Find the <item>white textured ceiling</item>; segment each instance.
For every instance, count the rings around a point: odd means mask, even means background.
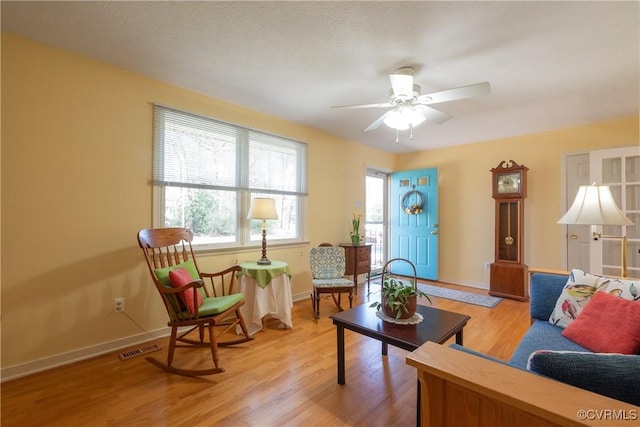
[[[214,97],[393,152],[413,151],[519,135],[623,117],[639,113],[640,3],[636,1],[502,2],[398,2],[339,1],[325,2],[177,2],[61,2],[1,1],[2,30],[69,50]],[[386,109],[332,110],[331,105],[386,102],[390,86],[387,74],[401,66],[415,66],[415,80],[425,93],[486,81],[492,83],[492,95],[433,105],[454,117],[444,124],[426,123],[415,129],[413,142],[406,131],[400,134],[401,144],[395,143],[395,132],[383,126],[374,131],[363,132]]]

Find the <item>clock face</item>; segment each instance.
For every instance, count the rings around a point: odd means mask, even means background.
[[[508,174],[503,174],[497,175],[497,192],[502,194],[509,193],[520,193],[520,173],[510,173]]]

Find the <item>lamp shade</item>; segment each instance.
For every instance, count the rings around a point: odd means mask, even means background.
[[[278,219],[278,217],[275,205],[275,200],[271,198],[253,198],[252,201],[248,216],[246,217],[249,219]]]
[[[615,202],[608,186],[601,186],[595,185],[584,185],[580,186],[574,202],[565,214],[557,223],[562,224],[593,225],[634,225],[623,213],[618,207]]]

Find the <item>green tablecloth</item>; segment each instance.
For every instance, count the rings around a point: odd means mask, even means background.
[[[291,277],[290,269],[287,263],[283,261],[274,261],[272,260],[270,265],[259,265],[255,262],[247,262],[240,264],[243,270],[237,273],[238,278],[242,275],[247,275],[253,278],[259,287],[264,288],[269,285],[273,278],[282,274],[286,274]]]

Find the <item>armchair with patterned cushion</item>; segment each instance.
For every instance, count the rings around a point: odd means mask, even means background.
[[[310,249],[310,266],[312,278],[313,292],[311,296],[314,313],[317,319],[319,316],[320,294],[330,294],[339,310],[342,311],[341,302],[341,293],[348,293],[349,301],[349,307],[352,307],[353,292],[355,287],[353,281],[343,277],[346,265],[344,248],[340,247],[326,246],[322,245],[319,247],[314,247]]]

